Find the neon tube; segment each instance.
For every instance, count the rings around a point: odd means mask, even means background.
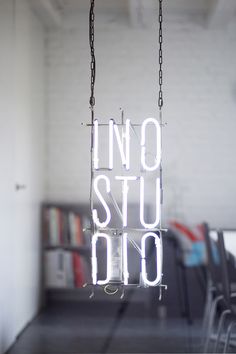
[[[98,119],[94,120],[94,168],[96,171],[99,167],[98,166],[99,162],[98,153],[98,142],[99,144],[98,135],[98,120],[96,120]]]
[[[157,286],[161,279],[162,272],[161,269],[161,263],[162,265],[161,256],[161,244],[160,239],[156,234],[152,232],[149,232],[144,235],[143,236],[141,240],[141,270],[142,278],[145,284],[151,287],[156,286]],[[148,237],[152,237],[155,239],[156,255],[156,271],[157,275],[155,280],[151,281],[150,282],[147,278],[146,261],[146,240]]]
[[[108,284],[111,278],[111,253],[112,249],[111,244],[111,240],[109,236],[107,234],[103,233],[97,233],[92,236],[92,280],[94,285],[98,284],[99,285],[103,285]],[[107,243],[107,274],[106,279],[102,280],[97,280],[97,262],[96,245],[99,237],[105,238]]]
[[[113,133],[114,125],[114,121],[115,120],[111,119],[109,121],[109,169],[113,170],[113,158],[114,150],[113,152],[114,148],[113,146],[114,140]]]
[[[129,276],[128,269],[128,262],[127,247],[128,247],[127,240],[127,233],[123,233],[123,239],[122,237],[123,245],[123,275],[124,285],[128,285],[128,280]]]
[[[106,212],[106,219],[104,222],[100,222],[98,216],[97,210],[95,209],[93,209],[92,214],[94,223],[99,227],[103,228],[107,226],[109,223],[111,219],[111,215],[110,210],[106,202],[102,196],[98,188],[98,183],[100,180],[104,180],[106,183],[106,192],[109,194],[111,190],[110,187],[110,181],[107,176],[103,175],[98,175],[94,180],[94,189],[97,196],[104,208]]]
[[[125,134],[126,144],[126,170],[129,170],[130,168],[130,121],[128,118],[126,121],[126,130]]]
[[[143,228],[150,229],[154,228],[159,224],[160,220],[160,178],[157,178],[156,181],[156,218],[154,223],[146,223],[144,219],[144,177],[140,177],[140,223],[145,227]]]
[[[141,131],[141,163],[144,170],[149,171],[154,171],[159,167],[161,159],[161,131],[160,126],[157,120],[153,118],[148,118],[147,120],[146,118],[142,124]],[[148,166],[146,163],[146,145],[145,147],[146,141],[146,128],[148,124],[153,123],[156,129],[156,149],[155,164],[152,166]]]
[[[128,181],[137,180],[137,177],[135,176],[116,176],[115,178],[116,180],[120,180],[123,182],[122,185],[122,211],[123,223],[123,227],[126,227],[127,225],[127,211],[128,197],[127,199],[129,187],[128,186]]]
[[[126,131],[124,135],[126,147],[125,145],[125,152],[124,154],[123,141],[123,137],[120,136],[119,130],[117,125],[113,122],[113,129],[115,133],[116,138],[120,154],[123,167],[124,165],[127,171],[130,167],[130,120],[126,120]],[[111,135],[111,131],[109,131],[109,136]]]

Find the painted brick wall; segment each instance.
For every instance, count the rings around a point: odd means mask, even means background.
[[[232,23],[218,28],[205,25],[201,17],[190,18],[172,15],[167,18],[164,27],[164,119],[168,124],[163,133],[163,158],[165,195],[164,206],[164,221],[176,217],[189,223],[196,223],[206,219],[213,227],[236,228],[236,187],[235,183],[236,169],[236,121],[235,117],[236,105],[236,26]],[[89,129],[81,126],[82,122],[89,122],[90,112],[88,107],[89,89],[89,55],[87,13],[74,13],[64,13],[63,27],[57,30],[49,31],[47,39],[47,69],[48,73],[47,100],[48,109],[47,138],[47,198],[51,200],[87,202],[89,194]],[[140,122],[145,118],[158,115],[157,104],[157,34],[152,26],[140,28],[132,27],[126,17],[114,14],[103,15],[98,13],[96,17],[96,44],[97,66],[96,97],[96,116],[105,122],[112,117],[118,119],[120,106],[125,110],[125,116],[135,122]],[[138,196],[135,192],[130,191],[130,197],[134,202]],[[153,189],[147,190],[147,198],[152,199]],[[133,154],[134,161],[138,161],[139,155]],[[117,190],[118,200],[121,194]]]

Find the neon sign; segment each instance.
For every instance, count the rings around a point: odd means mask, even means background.
[[[134,128],[129,119],[121,124],[117,125],[113,119],[110,119],[108,124],[106,124],[108,133],[108,148],[107,152],[108,158],[108,167],[103,169],[100,165],[99,153],[100,141],[99,130],[101,125],[96,118],[92,127],[93,131],[92,167],[93,171],[92,186],[92,195],[99,201],[99,205],[103,212],[103,217],[99,218],[97,209],[93,206],[92,215],[95,230],[92,236],[92,281],[93,285],[120,284],[125,285],[129,285],[128,241],[136,247],[140,254],[141,281],[143,286],[156,286],[160,284],[162,276],[162,246],[160,237],[161,203],[161,192],[160,177],[155,178],[155,212],[152,222],[148,222],[145,217],[145,192],[149,174],[152,174],[160,169],[161,159],[161,130],[159,122],[154,118],[146,118],[140,126],[141,139],[140,140],[140,164],[142,172],[141,176],[131,175],[127,175],[131,167],[131,150],[130,146],[131,136],[131,132]],[[142,226],[139,230],[142,234],[140,248],[132,238],[132,230],[128,225],[129,188],[134,183],[139,183],[139,221]],[[121,163],[125,175],[118,175],[113,177],[114,181],[120,181],[122,190],[122,211],[119,212],[119,208],[112,195],[111,181],[104,171],[108,173],[114,169],[114,148],[115,142]],[[150,280],[147,271],[147,240],[152,238],[155,244],[156,266],[156,275],[155,279]],[[98,279],[98,271],[97,244],[99,239],[104,239],[106,246],[106,274],[105,279]],[[107,200],[111,199],[119,213],[120,218],[122,222],[122,227],[114,229],[108,227],[112,219],[112,214],[110,206]],[[151,129],[155,134],[155,144],[154,161],[147,161],[148,149],[147,150],[148,132]]]
[[[158,32],[159,38],[159,57],[158,94],[159,120],[149,117],[140,124],[132,124],[128,118],[124,122],[123,111],[121,124],[117,124],[113,118],[107,124],[101,123],[95,117],[95,81],[96,77],[95,36],[95,0],[90,0],[89,22],[90,68],[90,97],[89,102],[91,113],[91,124],[87,124],[91,129],[91,147],[90,151],[91,161],[90,200],[92,243],[92,286],[103,286],[105,292],[112,294],[112,290],[107,292],[108,286],[111,290],[113,284],[117,292],[120,286],[125,294],[123,286],[160,286],[160,298],[162,285],[162,230],[161,222],[162,186],[161,145],[162,130],[163,84],[163,37],[162,24],[163,20],[162,5],[162,0],[159,0],[159,12],[158,16],[159,28]],[[140,284],[131,284],[130,263],[128,248],[128,242],[140,253]],[[139,212],[136,220],[141,227],[130,227],[129,204],[132,197],[129,189],[135,190],[135,200],[139,200]],[[98,246],[102,239],[106,247],[106,275],[99,275]],[[150,239],[154,242],[156,260],[155,277],[150,276],[148,264]],[[154,205],[153,209],[154,213],[149,217],[145,203],[151,197]],[[132,150],[131,133],[135,135],[139,143],[139,152]],[[122,206],[121,209],[112,192],[117,188],[121,191],[120,196]],[[148,196],[148,187],[151,179],[154,184],[154,193]],[[101,126],[106,127],[106,138],[102,136],[100,130]],[[135,232],[142,235],[138,244]],[[136,131],[136,127],[140,127],[139,137]],[[98,203],[97,207],[93,206],[95,198]],[[105,168],[103,165],[104,156],[106,156]],[[155,143],[154,149],[150,141]],[[120,171],[116,172],[119,165]],[[119,186],[114,189],[114,185]]]

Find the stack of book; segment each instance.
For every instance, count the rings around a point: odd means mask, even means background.
[[[82,230],[81,219],[79,215],[71,211],[65,211],[59,208],[51,207],[45,209],[44,213],[45,223],[44,222],[45,228],[45,243],[52,246],[63,245],[70,246],[68,245],[75,246],[80,246],[84,245],[85,241]]]
[[[45,267],[45,284],[46,288],[75,288],[82,287],[85,282],[88,282],[89,277],[88,270],[89,266],[84,256],[79,255],[78,253],[62,250],[46,250],[44,255]]]

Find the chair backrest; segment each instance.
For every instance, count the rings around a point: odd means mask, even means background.
[[[228,263],[226,251],[224,241],[223,231],[218,231],[217,233],[218,237],[217,244],[220,258],[221,272],[222,292],[222,294],[226,303],[228,308],[230,308],[231,301],[230,294],[231,291],[230,286]]]
[[[214,242],[211,238],[209,232],[209,227],[207,223],[203,223],[203,230],[206,248],[207,256],[207,268],[211,277],[213,285],[220,293],[221,289],[219,286],[221,282],[221,276],[219,268],[219,264],[217,264],[216,259],[214,255]]]

